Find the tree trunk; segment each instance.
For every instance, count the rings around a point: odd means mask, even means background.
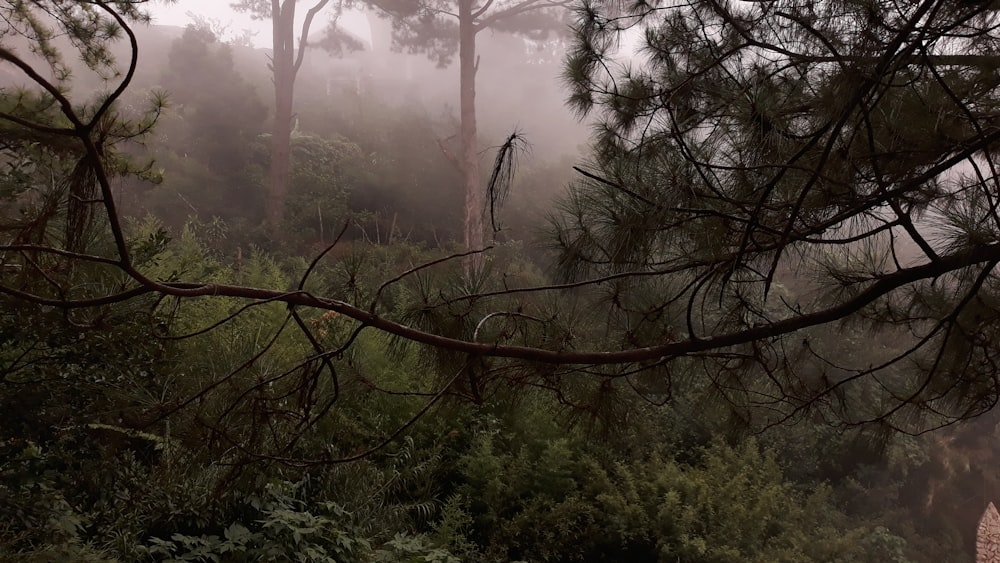
[[[476,29],[473,17],[473,0],[459,0],[459,24],[460,42],[459,46],[460,70],[461,167],[465,194],[464,219],[464,241],[466,249],[470,250],[480,248],[484,241],[484,195],[480,185],[480,177],[475,100],[476,94],[476,75],[478,64],[476,57]],[[478,257],[466,262],[467,271],[479,265]]]
[[[279,0],[272,0],[273,48],[273,57],[272,61],[275,93],[275,111],[272,129],[270,175],[266,206],[266,218],[268,227],[274,230],[279,228],[283,220],[290,179],[290,150],[295,71],[294,47],[295,43],[294,24],[295,0],[286,0],[279,4]]]

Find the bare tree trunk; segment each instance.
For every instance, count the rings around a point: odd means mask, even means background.
[[[290,149],[292,125],[292,106],[293,90],[292,83],[276,86],[276,108],[274,122],[272,129],[270,183],[267,196],[266,211],[267,225],[276,230],[283,222],[286,201],[289,189],[290,175]]]
[[[295,0],[284,0],[283,4],[277,0],[272,0],[273,48],[273,57],[272,61],[275,93],[275,112],[272,129],[270,175],[266,206],[266,218],[268,226],[272,229],[279,228],[284,218],[285,205],[289,188],[290,166],[290,150],[295,71],[295,60],[294,56],[295,40],[294,30]]]
[[[464,244],[468,250],[480,248],[484,241],[484,226],[483,222],[484,198],[480,183],[480,177],[475,100],[476,94],[476,76],[478,65],[476,54],[476,29],[473,14],[473,0],[459,0],[460,68],[461,169],[465,194],[464,219]],[[466,271],[479,265],[479,261],[478,256],[466,263]]]

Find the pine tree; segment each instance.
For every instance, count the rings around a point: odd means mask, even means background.
[[[267,224],[272,229],[278,229],[283,222],[291,172],[291,136],[293,128],[293,109],[295,81],[304,59],[309,32],[315,17],[329,4],[331,0],[318,0],[307,10],[302,26],[300,35],[296,37],[295,21],[298,0],[241,0],[231,5],[236,9],[251,13],[254,17],[271,20],[273,48],[269,67],[273,74],[275,101],[274,119],[272,125],[270,174],[267,199],[265,209]]]
[[[573,107],[598,121],[593,163],[555,223],[564,273],[658,280],[657,284],[616,282],[612,317],[622,317],[623,340],[639,347],[681,340],[678,349],[711,348],[701,359],[740,374],[724,383],[759,396],[764,403],[798,412],[866,381],[881,396],[850,416],[853,421],[887,417],[904,426],[902,405],[921,406],[936,424],[982,412],[997,401],[996,326],[1000,317],[995,266],[1000,260],[1000,217],[995,156],[1000,138],[1000,44],[992,36],[997,4],[930,0],[895,6],[870,0],[822,2],[630,2],[593,0],[581,3],[566,75]],[[616,47],[636,39],[631,62]],[[803,378],[805,365],[812,365],[813,380]],[[646,302],[635,296],[644,285]],[[869,329],[880,338],[861,337]]]
[[[369,4],[381,10],[393,20],[395,45],[413,52],[423,52],[443,65],[449,63],[457,49],[459,57],[460,92],[460,154],[456,156],[441,146],[446,155],[462,174],[464,195],[464,246],[470,250],[480,249],[485,240],[484,212],[485,208],[485,189],[481,178],[476,109],[476,76],[480,61],[476,48],[477,34],[488,29],[542,38],[565,29],[563,21],[569,1],[559,0],[366,0]]]

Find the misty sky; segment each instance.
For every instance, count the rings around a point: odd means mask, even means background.
[[[271,43],[270,22],[255,21],[248,16],[231,9],[229,0],[178,0],[169,6],[160,2],[150,3],[149,8],[153,16],[153,23],[159,25],[167,25],[186,26],[193,21],[187,14],[189,12],[217,20],[224,25],[228,25],[231,32],[238,33],[247,28],[256,32],[255,44],[260,47],[270,47]],[[368,26],[364,17],[359,11],[343,14],[340,24],[364,39],[369,37]],[[309,7],[309,2],[300,2],[297,12],[297,27],[301,25],[301,21]],[[320,30],[325,27],[326,19],[315,21],[312,30]]]

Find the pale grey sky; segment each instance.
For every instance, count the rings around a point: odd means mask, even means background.
[[[189,12],[217,20],[224,25],[228,25],[231,32],[238,33],[247,28],[256,32],[255,44],[260,47],[271,47],[270,21],[253,21],[248,15],[237,12],[230,7],[230,0],[179,0],[172,4],[166,5],[160,2],[150,3],[150,11],[153,15],[153,24],[185,26],[193,21],[187,14]],[[353,12],[342,15],[341,25],[364,39],[369,39],[368,24],[363,14],[359,12]],[[300,2],[296,15],[298,16],[297,27],[301,25],[301,21],[310,6],[310,2]],[[313,22],[313,30],[325,28],[326,18]]]

